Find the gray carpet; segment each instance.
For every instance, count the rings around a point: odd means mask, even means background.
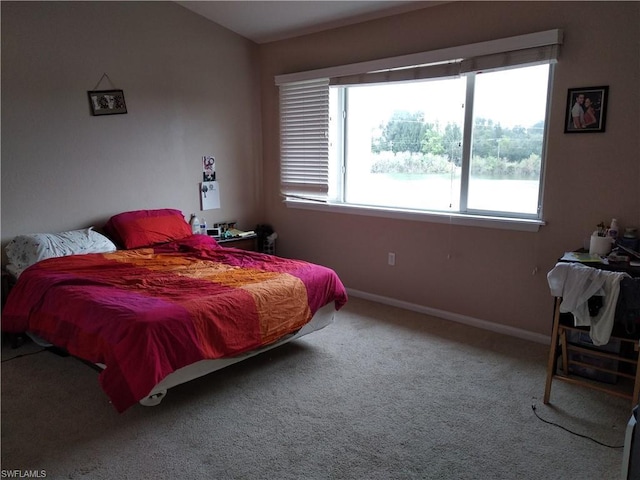
[[[74,359],[45,352],[3,363],[1,385],[2,469],[44,470],[51,479],[410,479],[619,479],[622,450],[609,448],[540,421],[531,409],[533,403],[542,417],[610,445],[622,445],[631,402],[555,381],[549,406],[542,405],[547,347],[353,297],[331,326],[265,354],[170,390],[159,407],[136,406],[119,415],[99,387],[96,372]],[[2,359],[37,349],[32,344],[13,351],[3,344]]]

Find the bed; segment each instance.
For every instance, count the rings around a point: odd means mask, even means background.
[[[116,409],[121,413],[135,404],[157,405],[170,388],[288,342],[328,325],[334,315],[347,301],[345,289],[336,273],[331,269],[307,262],[220,246],[211,236],[193,234],[182,213],[172,209],[127,212],[112,217],[104,228],[108,237],[87,228],[85,232],[87,239],[81,247],[60,235],[18,236],[6,248],[10,271],[18,277],[3,309],[2,330],[11,333],[25,332],[101,368],[100,385]]]

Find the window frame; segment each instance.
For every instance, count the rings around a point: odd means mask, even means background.
[[[519,214],[467,209],[473,112],[471,108],[465,109],[463,137],[463,156],[460,205],[459,212],[418,210],[403,208],[348,204],[344,202],[344,163],[341,172],[333,174],[334,179],[328,178],[327,192],[331,181],[338,182],[342,198],[332,202],[327,198],[292,194],[282,190],[286,207],[312,210],[410,220],[526,231],[536,231],[544,224],[542,206],[545,178],[549,120],[554,68],[557,57],[557,48],[562,42],[562,31],[558,29],[547,31],[433,51],[316,70],[276,76],[276,85],[281,86],[306,80],[337,77],[340,85],[340,77],[351,77],[366,84],[370,75],[375,75],[372,81],[390,72],[395,75],[403,67],[420,66],[420,75],[425,69],[428,77],[431,65],[436,71],[449,70],[451,65],[442,65],[454,60],[460,64],[464,75],[468,75],[467,82],[472,82],[471,89],[467,84],[466,105],[472,105],[476,71],[474,65],[484,65],[495,70],[512,67],[518,68],[519,62],[501,67],[495,63],[515,52],[526,58],[533,53],[539,55],[544,48],[551,48],[553,59],[542,59],[536,63],[549,63],[549,73],[547,93],[547,104],[539,183],[538,214]],[[331,121],[327,118],[327,137]],[[344,149],[346,135],[340,143]],[[281,104],[281,127],[283,121]],[[341,118],[336,121],[340,123],[345,121]],[[523,59],[523,67],[527,65]]]

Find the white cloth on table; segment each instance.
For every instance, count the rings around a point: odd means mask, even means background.
[[[615,311],[620,289],[619,284],[622,278],[629,276],[623,272],[614,272],[586,266],[579,263],[566,263],[560,262],[546,275],[552,296],[563,298],[559,308],[561,313],[572,313],[576,326],[590,326],[590,337],[594,345],[603,345],[609,342],[614,323]],[[603,305],[595,316],[590,316],[588,306],[588,299],[595,295],[603,297]]]

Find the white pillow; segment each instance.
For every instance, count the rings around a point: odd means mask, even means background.
[[[21,270],[42,260],[48,258],[80,254],[113,252],[117,249],[114,243],[103,235],[90,228],[57,233],[45,233],[20,235],[11,240],[5,249],[9,263],[14,265]]]

